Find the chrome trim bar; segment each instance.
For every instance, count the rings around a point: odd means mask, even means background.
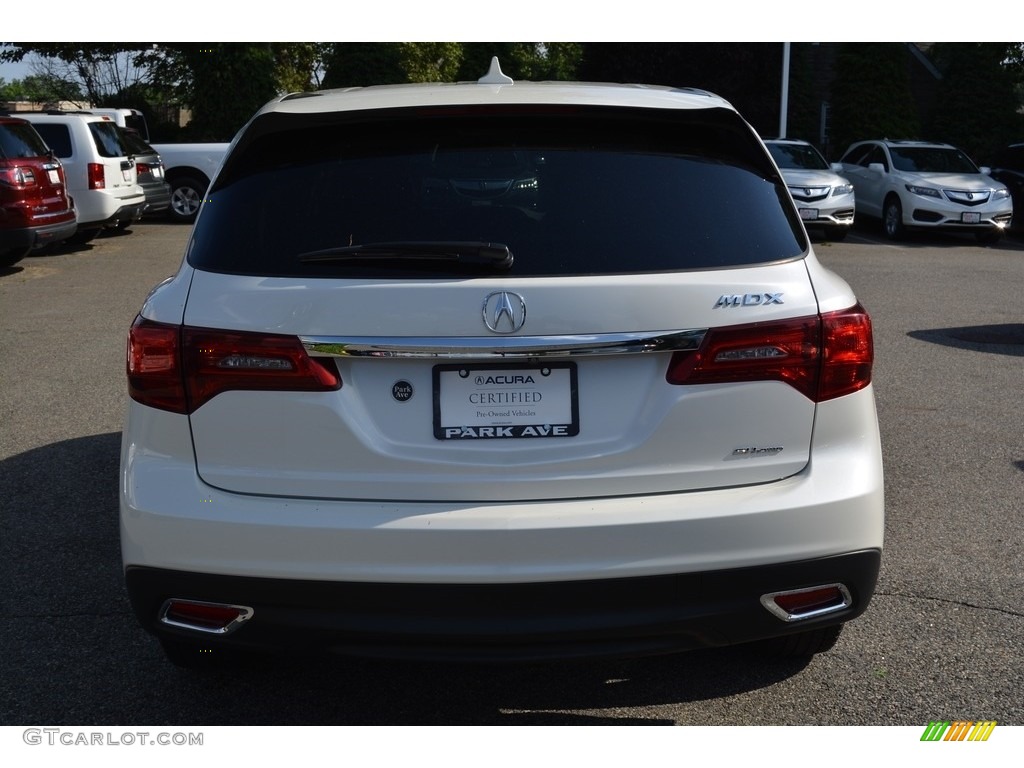
[[[611,355],[693,350],[699,347],[708,329],[584,335],[501,337],[445,337],[423,338],[349,337],[301,336],[300,340],[310,356],[433,359],[457,359],[476,358],[517,359]]]

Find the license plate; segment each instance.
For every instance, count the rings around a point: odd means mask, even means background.
[[[433,368],[434,407],[433,426],[435,438],[442,440],[465,439],[510,439],[570,437],[579,433],[577,371],[575,363],[553,363],[542,365],[531,364],[521,365],[438,365]]]
[[[969,224],[976,224],[980,223],[981,219],[981,214],[977,212],[965,212],[961,214],[961,219],[962,223]]]
[[[799,208],[799,211],[801,219],[806,220],[816,220],[818,217],[818,209]]]
[[[129,182],[132,180],[131,173],[130,169],[123,169],[122,172],[124,182]]]
[[[47,172],[48,174],[48,178],[51,184],[56,184],[60,183],[60,178],[57,170],[51,169]]]

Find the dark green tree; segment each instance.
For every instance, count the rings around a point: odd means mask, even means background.
[[[578,66],[583,54],[583,45],[576,43],[501,43],[474,42],[461,44],[463,51],[462,63],[458,75],[459,80],[470,81],[478,79],[488,72],[492,57],[498,56],[503,73],[517,80],[576,80]]]
[[[911,139],[920,137],[922,122],[910,88],[909,55],[905,45],[900,43],[848,43],[842,47],[837,57],[835,79],[832,86],[832,127],[833,143],[837,154],[842,154],[853,141],[873,138]]]
[[[583,46],[575,43],[468,43],[446,42],[418,43],[383,42],[379,43],[337,43],[325,60],[326,68],[324,87],[364,86],[393,83],[473,81],[487,73],[492,56],[498,56],[503,72],[516,80],[566,80],[575,78]]]
[[[936,106],[928,122],[929,138],[954,144],[965,151],[978,162],[986,162],[1001,146],[1024,137],[1024,119],[1020,114],[1019,75],[1012,56],[1019,53],[1019,44],[993,43],[938,43],[931,51],[933,60],[943,73]]]
[[[177,45],[169,57],[180,74],[178,90],[181,101],[192,108],[192,119],[186,128],[184,139],[191,141],[228,141],[250,119],[255,112],[279,92],[275,76],[276,61],[271,45],[267,43],[194,43]]]
[[[584,48],[579,74],[581,80],[638,83],[698,88],[713,92],[731,102],[757,131],[765,135],[775,135],[778,130],[781,95],[782,43],[587,43]]]
[[[43,75],[29,75],[24,78],[14,80],[9,83],[0,83],[0,99],[7,101],[27,101],[42,104],[54,104],[64,101],[76,102],[85,100],[83,94],[77,85],[54,77]]]
[[[325,74],[323,84],[324,88],[332,88],[415,82],[441,82],[454,80],[462,58],[462,49],[459,43],[418,43],[378,42],[374,43],[335,43],[331,52],[325,58]]]
[[[277,94],[317,87],[324,46],[312,43],[142,43],[52,43],[12,44],[0,50],[0,61],[21,61],[27,56],[36,56],[49,63],[61,62],[69,83],[77,83],[86,101],[98,106],[123,106],[148,110],[173,104],[192,109],[192,121],[182,138],[201,140],[230,138],[258,108]],[[125,63],[132,65],[129,75],[125,76]],[[124,102],[125,96],[133,96],[133,102]]]

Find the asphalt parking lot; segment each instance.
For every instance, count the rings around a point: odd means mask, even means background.
[[[124,335],[149,288],[178,267],[189,229],[160,222],[144,222],[119,235],[97,239],[86,248],[27,259],[0,273],[0,585],[0,725],[455,724],[924,725],[935,719],[989,720],[1024,726],[1024,364],[1024,242],[1018,239],[984,247],[963,236],[915,235],[900,244],[885,243],[874,229],[858,229],[844,243],[814,242],[820,260],[849,281],[874,319],[876,344],[875,386],[886,462],[887,538],[879,589],[865,616],[849,625],[834,650],[807,663],[767,662],[742,647],[638,660],[495,667],[287,658],[249,668],[199,675],[167,665],[156,643],[139,629],[130,611],[121,580],[117,517],[117,467],[124,394]]]

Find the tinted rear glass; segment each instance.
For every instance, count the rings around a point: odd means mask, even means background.
[[[36,131],[29,124],[21,123],[1,123],[0,128],[0,159],[19,159],[45,157],[49,156],[49,149]]]
[[[67,125],[52,123],[38,123],[34,126],[47,145],[52,148],[56,155],[61,158],[69,158],[73,155],[69,129]]]
[[[115,123],[111,122],[88,122],[89,128],[99,155],[103,157],[122,157],[130,154]]]
[[[440,263],[302,263],[302,254],[344,246],[413,241],[467,241],[505,244],[514,253],[513,275],[605,274],[719,268],[800,257],[806,247],[802,229],[793,216],[787,193],[755,135],[736,114],[726,110],[641,110],[528,107],[515,108],[458,108],[308,116],[271,113],[254,122],[226,162],[195,229],[188,262],[201,269],[253,275],[382,277],[451,275],[452,269]]]

